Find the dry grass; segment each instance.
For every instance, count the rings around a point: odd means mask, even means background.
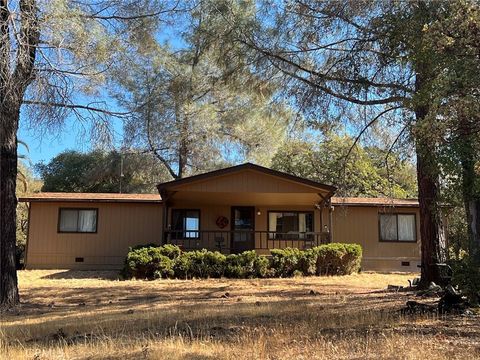
[[[22,304],[16,313],[3,314],[0,323],[0,357],[7,359],[282,359],[358,359],[362,358],[415,359],[424,358],[447,359],[480,359],[480,326],[478,317],[402,317],[397,310],[414,294],[384,292],[387,284],[405,284],[412,275],[394,274],[363,274],[341,277],[316,277],[285,279],[241,280],[207,280],[117,281],[113,272],[76,272],[60,271],[20,271],[19,276]]]

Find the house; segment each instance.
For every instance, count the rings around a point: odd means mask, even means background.
[[[389,271],[417,271],[420,260],[419,211],[418,201],[384,198],[334,198],[335,187],[248,163],[157,185],[160,194],[38,193],[18,199],[29,204],[29,223],[26,262],[27,269],[51,268],[86,269],[117,269],[121,267],[129,247],[149,243],[175,243],[185,250],[202,249],[218,250],[224,253],[236,253],[251,249],[267,256],[272,248],[296,247],[303,249],[329,242],[359,243],[364,249],[362,268],[366,270]]]

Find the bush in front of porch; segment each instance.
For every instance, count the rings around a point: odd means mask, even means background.
[[[306,276],[313,275],[348,275],[359,271],[362,255],[362,249],[360,245],[356,244],[334,243],[321,245],[307,250],[302,250],[295,248],[275,249],[271,250],[271,267],[274,271],[276,277],[289,277],[298,274],[302,274]]]
[[[360,245],[352,244],[333,243],[318,246],[308,250],[301,250],[296,248],[272,249],[270,258],[258,254],[254,251],[248,251],[238,254],[233,254],[226,256],[217,251],[212,252],[205,249],[194,251],[182,252],[176,245],[152,246],[148,245],[143,247],[139,246],[131,248],[127,256],[122,274],[127,278],[151,279],[164,278],[177,278],[181,279],[196,278],[217,278],[222,277],[237,278],[289,277],[299,274],[307,276],[312,275],[347,275],[359,271],[362,254],[362,249]]]

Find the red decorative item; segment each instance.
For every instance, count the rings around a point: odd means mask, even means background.
[[[222,229],[229,225],[229,220],[224,216],[219,216],[216,220],[216,225],[220,228]]]

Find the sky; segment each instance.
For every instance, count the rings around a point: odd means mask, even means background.
[[[58,134],[42,134],[34,129],[29,129],[29,128],[23,118],[20,123],[20,126],[18,134],[18,139],[27,144],[29,149],[27,150],[24,146],[20,145],[18,150],[21,154],[26,156],[33,164],[43,161],[47,162],[59,153],[65,150],[69,149],[82,150],[80,151],[88,150],[89,144],[88,146],[77,139],[75,134],[73,134],[74,127],[72,124],[68,124],[63,131]]]
[[[23,145],[19,145],[19,154],[25,155],[28,159],[31,165],[41,162],[48,162],[57,155],[66,150],[73,150],[85,152],[92,150],[93,145],[88,136],[82,136],[82,130],[79,126],[78,121],[72,117],[65,122],[65,126],[59,131],[52,133],[42,131],[45,129],[32,129],[29,125],[29,121],[21,116],[19,126],[18,139],[24,142],[29,146],[28,152]],[[180,27],[182,22],[177,21],[175,27],[163,27],[161,32],[156,36],[159,42],[173,50],[177,50],[186,45],[179,34],[184,30]],[[122,125],[118,119],[114,121],[115,140],[118,145],[122,139]],[[102,96],[101,100],[105,102],[110,111],[125,111],[117,106],[113,100]],[[79,95],[79,99],[75,102],[81,104],[89,104],[89,99]]]

